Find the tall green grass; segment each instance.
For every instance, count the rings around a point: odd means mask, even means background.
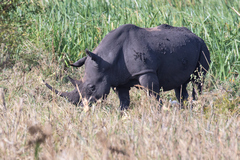
[[[28,37],[37,46],[42,47],[50,53],[49,56],[56,58],[58,61],[63,60],[67,64],[76,60],[85,55],[84,51],[86,48],[93,50],[107,33],[123,24],[130,23],[143,27],[151,27],[166,23],[175,26],[184,26],[188,28],[203,39],[204,39],[211,53],[211,60],[212,76],[218,79],[239,81],[240,65],[240,16],[230,7],[233,7],[240,12],[240,4],[238,0],[224,1],[226,0],[188,0],[184,1],[172,0],[127,0],[123,1],[119,0],[66,0],[52,0],[50,1],[42,0],[37,3],[43,10],[37,14],[27,13],[33,19],[31,28],[29,28]]]

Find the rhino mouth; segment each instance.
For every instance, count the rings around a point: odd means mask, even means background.
[[[90,98],[87,100],[86,98],[82,98],[82,99],[78,104],[78,106],[83,107],[87,106],[92,107],[95,102],[96,104],[96,100],[94,98]]]

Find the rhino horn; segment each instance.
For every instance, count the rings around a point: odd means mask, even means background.
[[[77,104],[77,100],[73,99],[74,97],[75,92],[74,91],[70,92],[60,92],[57,90],[53,88],[53,87],[43,80],[44,83],[47,87],[48,88],[52,91],[56,93],[58,95],[62,97],[66,98],[71,101],[75,104]]]
[[[80,59],[76,62],[69,65],[76,67],[81,67],[85,62],[87,58],[88,57],[84,57]]]
[[[48,83],[43,80],[43,82],[47,87],[48,88],[52,91],[56,93],[57,94],[61,93],[58,91],[59,90],[53,89],[53,87],[48,84]]]
[[[102,59],[97,55],[93,53],[87,49],[85,50],[87,55],[90,57],[91,57],[92,60],[96,62],[98,62],[98,60]]]
[[[70,81],[73,85],[75,88],[78,83],[80,84],[81,82],[74,79],[69,76],[67,76]]]

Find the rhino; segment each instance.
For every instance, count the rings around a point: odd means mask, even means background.
[[[175,89],[175,94],[179,102],[182,102],[188,99],[187,85],[190,81],[197,85],[198,91],[201,93],[205,75],[209,69],[210,59],[210,53],[204,41],[185,27],[175,27],[165,24],[152,28],[142,28],[132,24],[125,24],[110,32],[105,36],[93,52],[86,49],[86,56],[71,64],[74,67],[80,67],[85,65],[85,70],[84,77],[80,80],[75,80],[70,77],[69,78],[71,82],[76,88],[70,92],[60,92],[52,88],[49,84],[44,81],[45,85],[51,90],[63,97],[65,97],[71,102],[76,105],[82,104],[82,99],[88,100],[86,101],[93,104],[96,100],[106,98],[112,87],[117,94],[120,101],[120,110],[128,109],[130,102],[129,92],[131,87],[140,86],[146,90],[148,94],[155,97],[160,102],[161,102],[159,94],[161,89],[164,91]],[[192,93],[193,99],[195,99],[196,91],[193,89]]]

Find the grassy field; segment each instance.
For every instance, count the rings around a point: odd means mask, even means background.
[[[11,28],[6,30],[7,22],[1,21],[0,50],[0,159],[239,159],[240,155],[240,55],[240,5],[239,0],[188,0],[184,1],[172,0],[148,0],[130,1],[110,0],[106,1],[98,0],[89,1],[85,0],[42,0],[24,1],[18,0],[19,4],[14,11],[9,12],[7,16],[0,16],[1,20],[7,17],[11,19]],[[178,105],[169,102],[176,99],[173,91],[161,93],[163,104],[162,110],[154,98],[148,97],[142,90],[132,89],[130,94],[131,98],[130,110],[119,112],[119,100],[112,90],[106,102],[98,102],[91,108],[84,108],[76,107],[60,97],[50,92],[42,83],[42,79],[46,79],[51,84],[61,91],[71,90],[72,86],[68,81],[66,75],[79,79],[83,76],[84,68],[76,69],[68,66],[69,62],[73,62],[83,56],[86,48],[93,50],[107,33],[125,23],[131,23],[143,27],[153,27],[164,23],[176,26],[185,26],[205,41],[211,53],[211,64],[202,95],[198,95],[198,100],[194,101],[190,98],[186,105],[187,109],[180,109]],[[190,84],[187,89],[192,89]],[[10,42],[2,41],[5,39]]]

